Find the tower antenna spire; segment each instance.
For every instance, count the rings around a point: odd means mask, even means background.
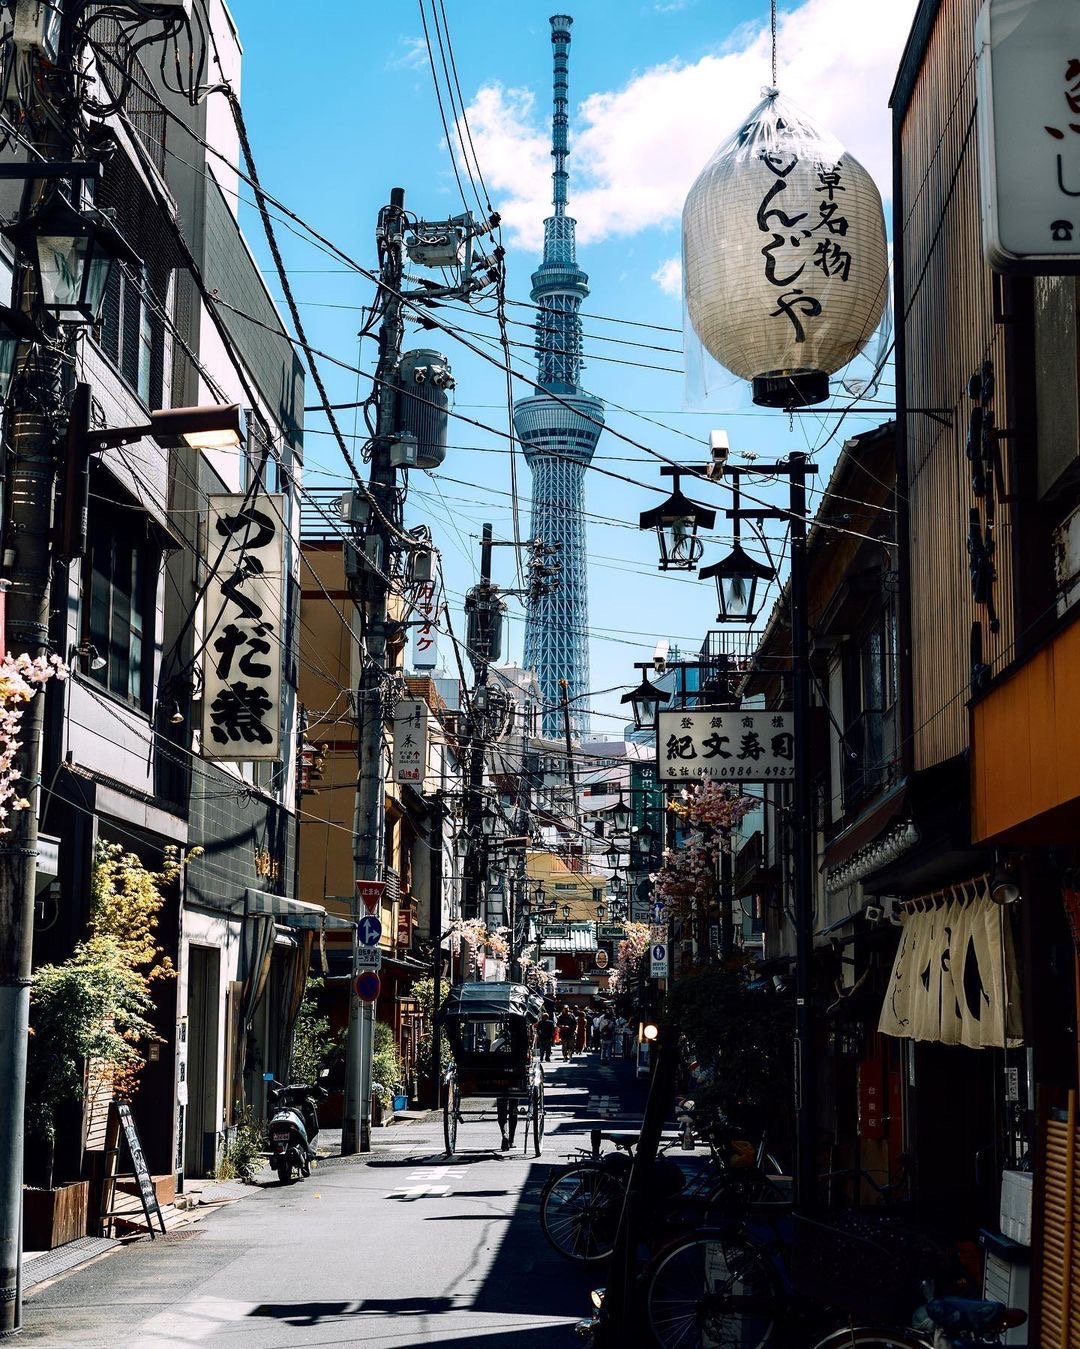
[[[549,549],[560,569],[556,583],[530,598],[527,612],[524,665],[537,673],[543,704],[543,735],[552,739],[563,735],[563,704],[569,705],[572,734],[579,741],[588,731],[589,654],[584,509],[584,474],[593,456],[604,422],[602,401],[581,388],[582,344],[580,305],[589,294],[588,277],[576,262],[575,220],[567,215],[568,75],[572,17],[561,13],[550,18],[554,65],[552,142],[553,174],[553,214],[544,221],[543,261],[532,277],[531,299],[538,307],[535,346],[538,368],[535,394],[515,403],[514,424],[533,475],[531,539]]]

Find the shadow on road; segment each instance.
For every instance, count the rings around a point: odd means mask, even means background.
[[[293,1303],[262,1303],[247,1313],[249,1319],[259,1318],[301,1328],[320,1326],[356,1317],[377,1316],[412,1316],[444,1314],[453,1310],[461,1304],[452,1297],[418,1297],[332,1301]]]

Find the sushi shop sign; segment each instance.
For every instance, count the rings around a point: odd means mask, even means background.
[[[658,713],[657,765],[660,780],[668,782],[705,781],[709,780],[755,782],[783,781],[794,779],[794,747],[793,716],[792,712],[756,711],[678,711]]]
[[[1080,4],[1075,0],[986,0],[976,29],[978,138],[985,261],[996,270],[1044,274],[1080,273]]]

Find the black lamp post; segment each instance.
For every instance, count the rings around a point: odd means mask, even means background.
[[[562,914],[564,921],[569,922],[571,911],[571,906],[565,903],[562,907]]]
[[[52,193],[32,214],[2,231],[16,244],[33,269],[40,306],[60,324],[94,325],[98,321],[112,269],[119,260],[137,267],[139,258],[106,215],[95,209],[79,211],[59,193]]]
[[[794,918],[796,945],[796,999],[795,1022],[796,1077],[796,1202],[801,1211],[813,1210],[816,1202],[817,1075],[814,1034],[813,997],[814,923],[813,812],[808,748],[810,707],[809,630],[807,586],[807,475],[817,471],[804,452],[794,452],[784,461],[726,468],[735,485],[735,504],[727,513],[737,524],[743,519],[784,521],[790,528],[791,551],[789,588],[792,652],[792,699],[795,769],[791,815],[794,883]],[[741,551],[737,533],[735,549],[730,557],[700,573],[717,581],[722,617],[749,623],[756,617],[756,581],[772,574]],[[738,504],[739,477],[748,473],[789,478],[789,509],[742,509]]]
[[[699,529],[711,530],[715,522],[716,512],[689,499],[680,491],[679,482],[682,470],[666,466],[660,471],[673,477],[673,490],[671,496],[659,506],[640,514],[638,526],[642,529],[656,529],[660,547],[660,570],[695,570],[704,548],[698,536]]]

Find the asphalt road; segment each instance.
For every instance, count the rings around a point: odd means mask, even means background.
[[[538,1201],[543,1181],[565,1153],[586,1144],[593,1124],[633,1129],[640,1119],[644,1093],[626,1062],[602,1067],[591,1053],[572,1062],[547,1064],[547,1130],[542,1158],[523,1155],[520,1134],[514,1152],[500,1155],[495,1119],[460,1126],[457,1157],[445,1159],[440,1121],[396,1125],[376,1132],[376,1150],[366,1159],[332,1159],[289,1188],[269,1184],[165,1240],[130,1244],[29,1293],[24,1310],[23,1344],[147,1349],[358,1344],[386,1349],[428,1344],[501,1345],[554,1349],[576,1343],[572,1325],[588,1310],[588,1291],[596,1277],[560,1259],[547,1244],[539,1228]]]

